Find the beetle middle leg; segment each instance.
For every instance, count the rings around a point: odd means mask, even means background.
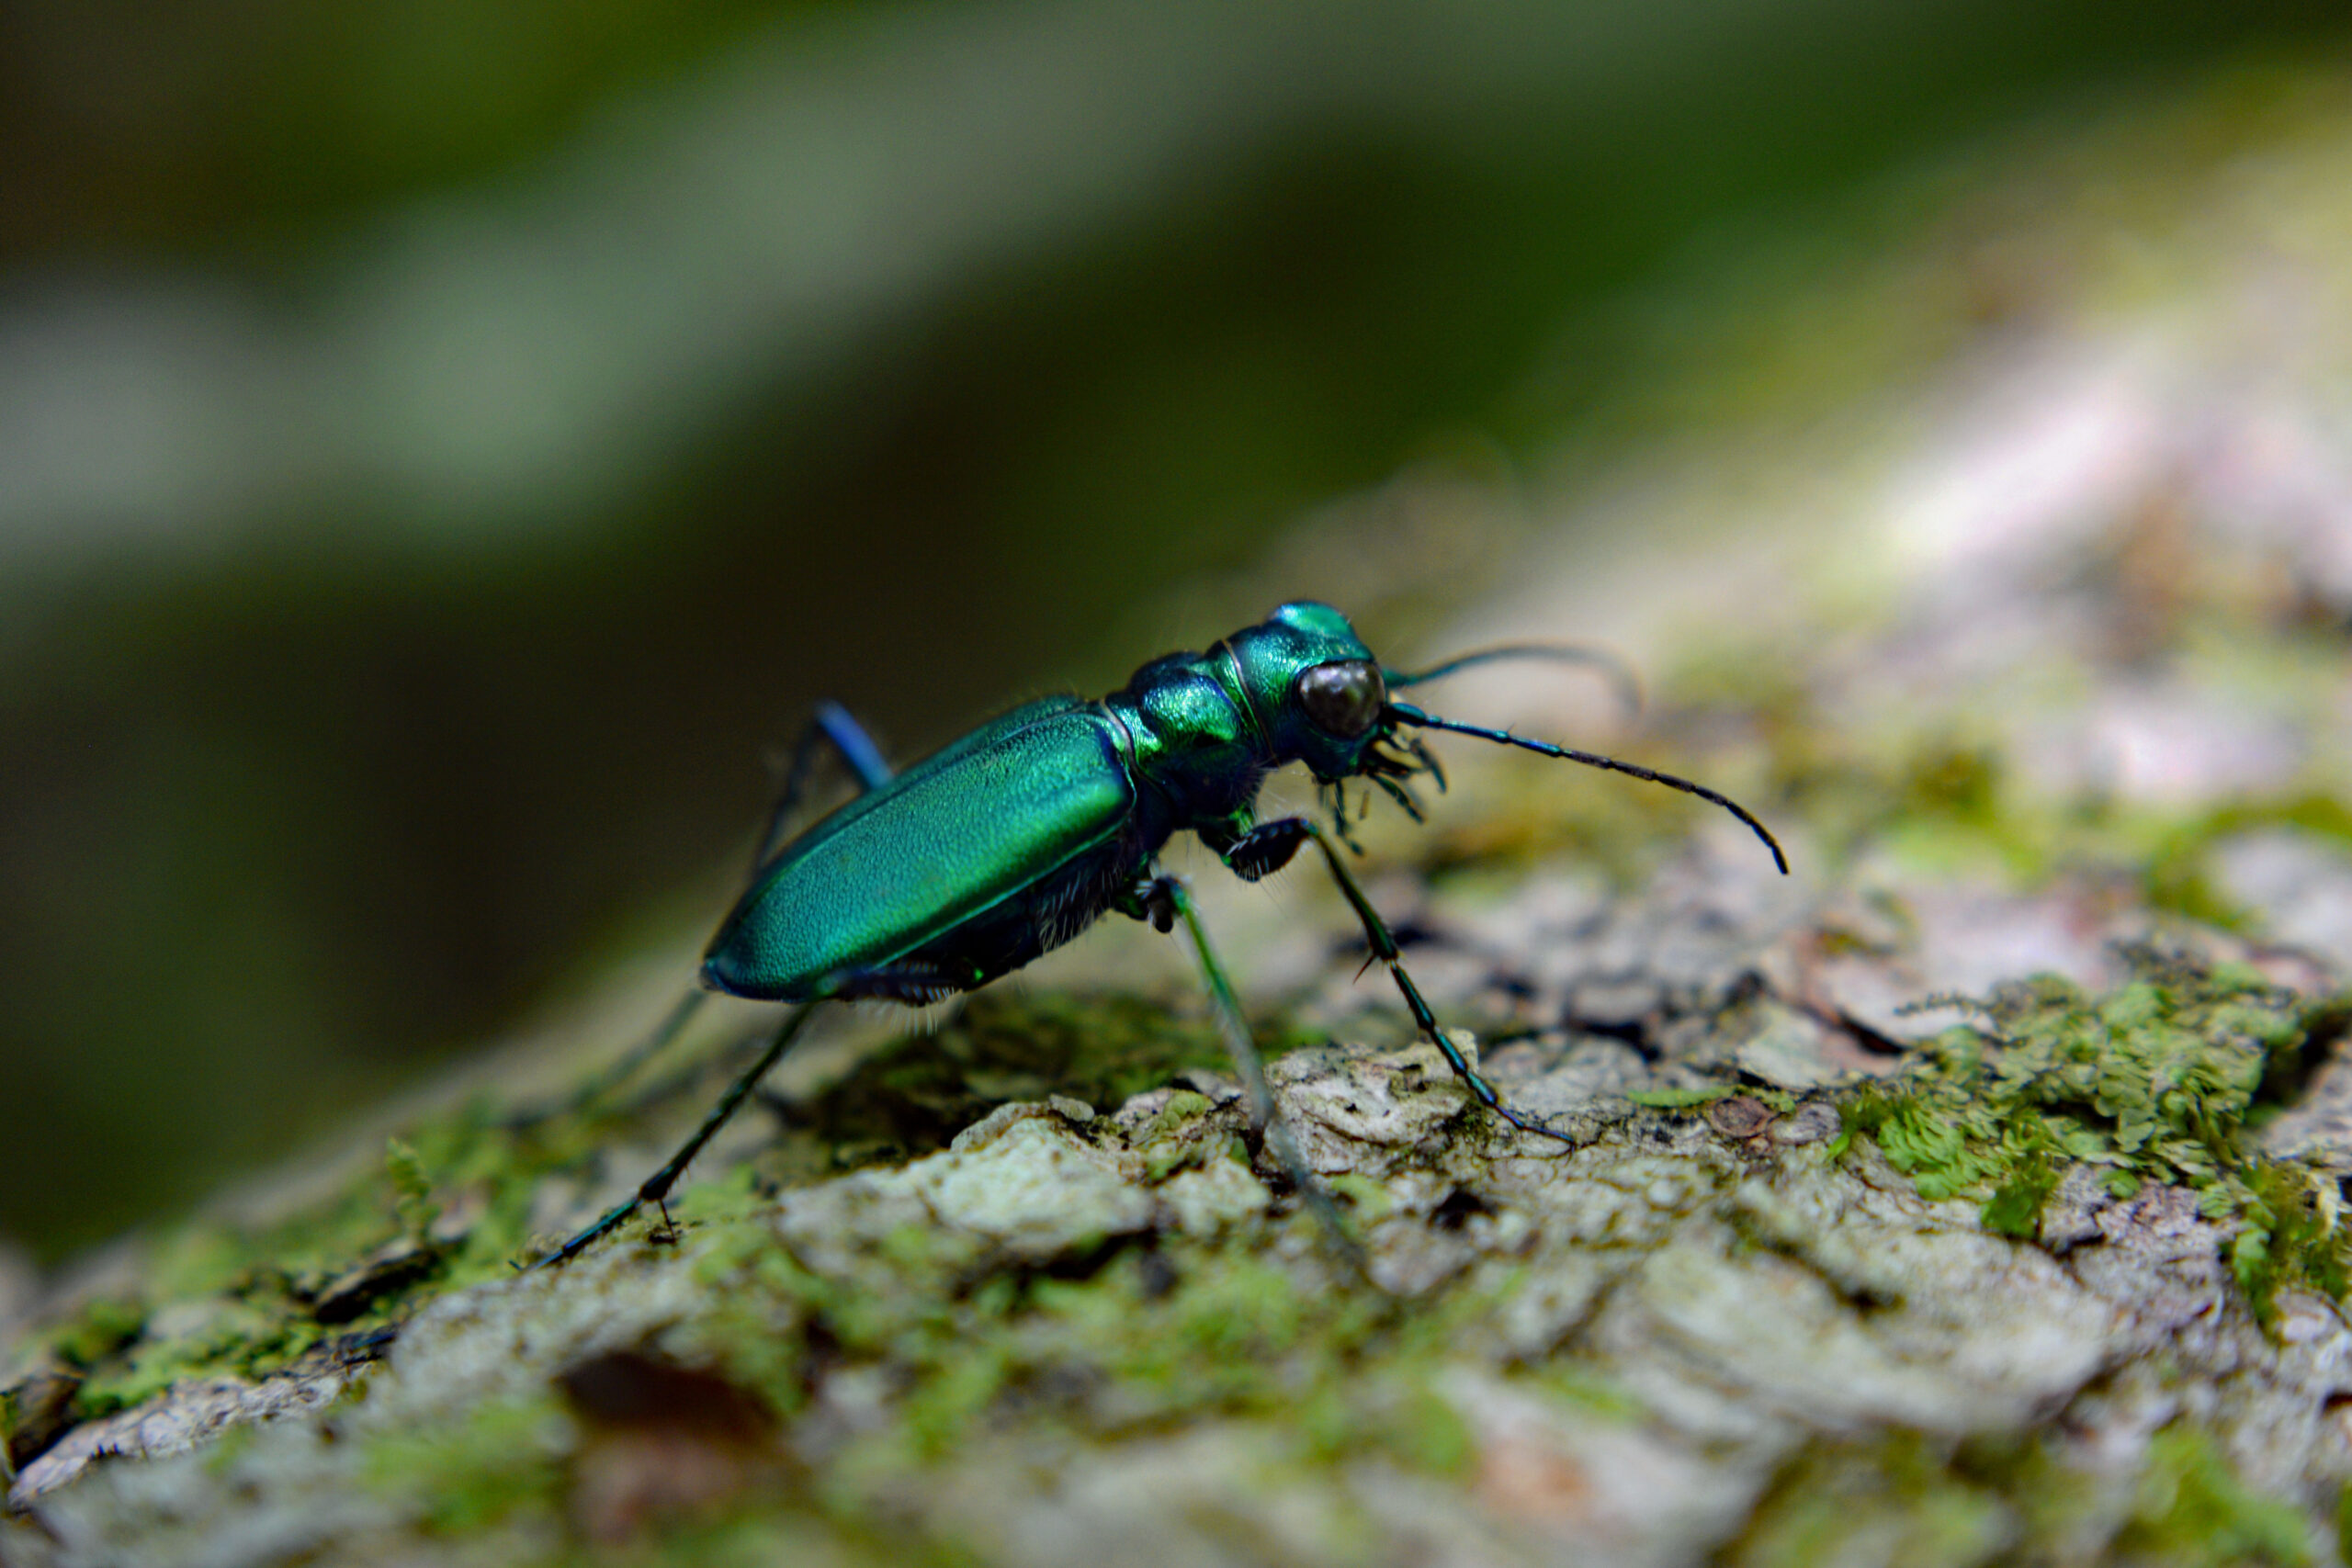
[[[1374,959],[1385,964],[1421,1032],[1437,1046],[1454,1073],[1485,1108],[1512,1125],[1575,1146],[1573,1139],[1510,1108],[1491,1084],[1476,1071],[1440,1027],[1433,1013],[1402,964],[1398,946],[1385,923],[1347,868],[1327,832],[1312,823],[1304,823],[1305,831],[1315,840],[1340,888],[1358,918]]]
[[[1289,1126],[1273,1102],[1260,1056],[1233,987],[1206,934],[1188,889],[1174,877],[1156,874],[1147,886],[1182,920],[1195,951],[1217,1024],[1239,1077],[1250,1126],[1269,1142],[1284,1176],[1354,1268],[1363,1270],[1363,1251],[1345,1227],[1329,1192],[1306,1167]]]
[[[1170,932],[1178,917],[1178,885],[1173,878],[1158,874],[1148,874],[1139,879],[1125,895],[1114,900],[1111,908],[1131,918],[1148,924],[1163,934]]]

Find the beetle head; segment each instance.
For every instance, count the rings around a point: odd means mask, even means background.
[[[1261,726],[1274,762],[1302,761],[1326,789],[1338,835],[1351,845],[1344,781],[1363,780],[1385,793],[1418,822],[1423,815],[1408,785],[1415,774],[1430,774],[1442,790],[1446,777],[1416,729],[1453,732],[1635,777],[1703,798],[1731,812],[1767,846],[1783,874],[1789,869],[1781,849],[1762,823],[1727,796],[1676,775],[1485,727],[1447,719],[1391,697],[1391,689],[1416,685],[1469,667],[1510,659],[1542,659],[1598,665],[1618,677],[1623,690],[1634,695],[1630,675],[1614,660],[1598,650],[1560,644],[1510,644],[1466,654],[1419,672],[1384,671],[1340,611],[1316,601],[1297,601],[1280,605],[1265,621],[1226,638],[1248,701]]]
[[[1227,638],[1246,694],[1276,756],[1303,761],[1318,779],[1327,783],[1363,773],[1365,755],[1388,733],[1387,692],[1380,667],[1341,612],[1317,602],[1299,601],[1281,605],[1264,621]]]

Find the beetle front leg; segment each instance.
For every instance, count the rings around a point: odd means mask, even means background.
[[[1253,883],[1286,866],[1314,829],[1306,818],[1290,816],[1253,826],[1226,845],[1212,844],[1228,868],[1243,880]]]
[[[1374,959],[1385,964],[1421,1032],[1437,1046],[1454,1073],[1486,1108],[1512,1125],[1575,1146],[1574,1140],[1509,1108],[1492,1085],[1476,1071],[1440,1027],[1433,1013],[1402,964],[1398,946],[1385,922],[1342,862],[1329,835],[1310,823],[1306,825],[1361,924]]]

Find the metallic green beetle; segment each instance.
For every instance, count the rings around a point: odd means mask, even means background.
[[[688,1164],[789,1046],[819,1002],[875,998],[919,1005],[973,989],[1030,963],[1114,909],[1169,931],[1182,919],[1191,936],[1252,1113],[1301,1190],[1320,1201],[1278,1122],[1238,1003],[1181,882],[1160,874],[1156,858],[1173,833],[1190,829],[1245,881],[1282,869],[1310,839],[1317,846],[1420,1028],[1479,1101],[1516,1127],[1558,1136],[1508,1107],[1446,1035],[1399,960],[1397,943],[1341,860],[1329,831],[1301,816],[1258,822],[1254,801],[1272,770],[1302,761],[1325,792],[1338,838],[1348,844],[1346,783],[1363,779],[1421,819],[1406,781],[1421,773],[1444,777],[1411,728],[1462,733],[1664,784],[1723,806],[1761,838],[1784,873],[1787,863],[1770,832],[1732,800],[1691,782],[1621,761],[1438,717],[1391,697],[1391,691],[1499,658],[1597,659],[1586,649],[1520,644],[1471,654],[1413,675],[1384,670],[1336,608],[1297,601],[1198,653],[1172,653],[1142,666],[1125,687],[1098,701],[1052,696],[1010,711],[895,775],[846,712],[826,704],[802,742],[745,892],[707,949],[700,977],[710,991],[799,1004],[684,1147],[627,1200],[542,1261],[564,1261],[616,1227],[645,1202],[662,1203]],[[865,786],[864,793],[778,850],[775,843],[820,739],[834,746]],[[695,992],[618,1071],[627,1071],[677,1032],[703,993]]]

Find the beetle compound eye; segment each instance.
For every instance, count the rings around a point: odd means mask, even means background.
[[[1385,685],[1376,666],[1363,660],[1342,660],[1313,666],[1299,675],[1295,691],[1310,721],[1325,732],[1344,739],[1358,739],[1372,729],[1386,702]]]

